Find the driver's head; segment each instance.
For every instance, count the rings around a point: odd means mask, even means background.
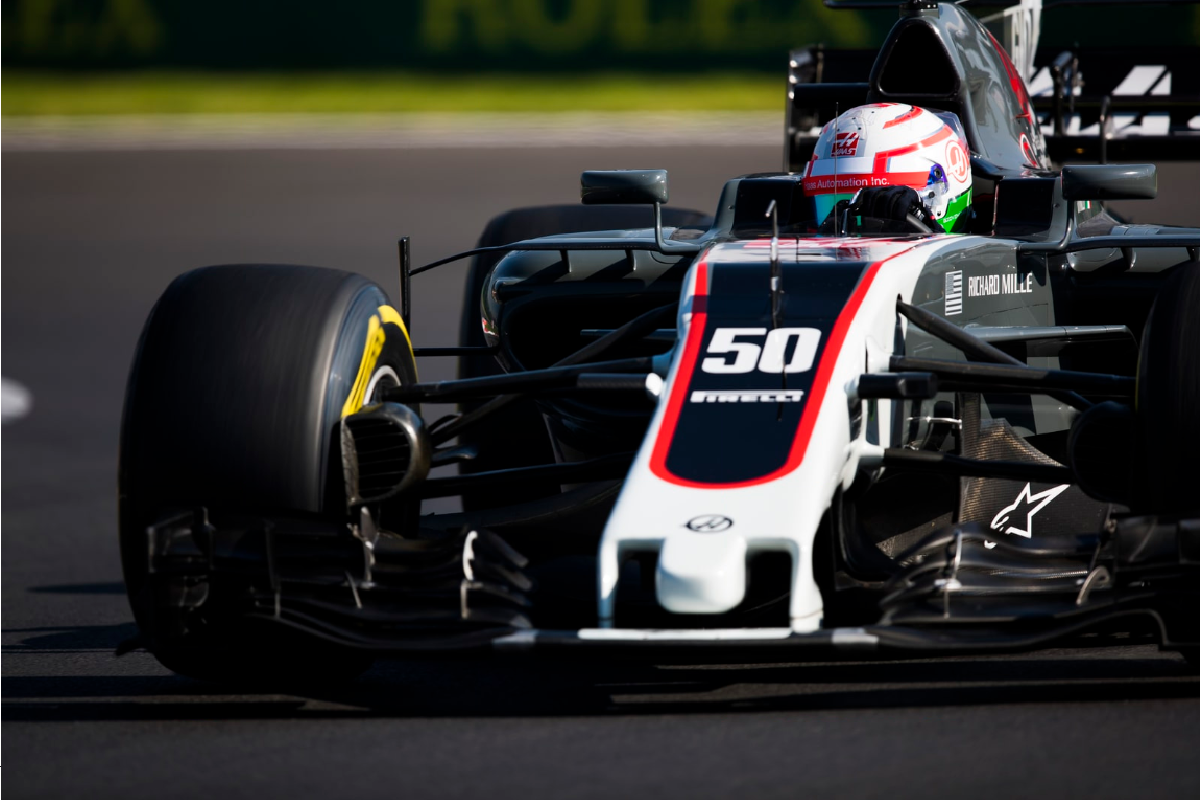
[[[824,220],[840,200],[853,198],[860,189],[887,186],[908,186],[915,190],[933,218],[946,232],[963,231],[970,216],[967,212],[971,199],[971,173],[967,144],[956,115],[897,103],[877,103],[850,109],[825,125],[817,141],[812,159],[806,165],[803,182],[804,193],[815,202],[815,219]]]

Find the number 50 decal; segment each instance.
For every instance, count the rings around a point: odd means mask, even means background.
[[[725,374],[747,373],[756,369],[761,372],[774,374],[806,372],[812,368],[821,334],[817,328],[778,328],[768,332],[766,328],[719,328],[715,332],[706,352],[711,355],[703,359],[701,368],[704,373]],[[761,345],[753,341],[738,341],[739,338],[760,338],[765,336],[765,342]],[[789,345],[795,339],[795,347],[785,365],[785,358]],[[730,353],[735,357],[731,362],[727,357]]]

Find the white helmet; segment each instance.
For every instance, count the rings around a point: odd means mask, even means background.
[[[863,188],[901,185],[913,188],[936,221],[948,232],[962,230],[970,217],[971,175],[968,146],[956,115],[897,103],[878,103],[852,108],[825,125],[816,144],[813,156],[804,170],[803,187],[806,195],[814,200],[817,221],[824,220],[840,200],[853,198]]]

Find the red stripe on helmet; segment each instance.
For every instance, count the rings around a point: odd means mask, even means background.
[[[946,139],[956,135],[955,131],[944,123],[940,130],[928,137],[913,144],[891,150],[881,151],[874,156],[874,171],[879,172],[885,172],[887,159],[898,156],[909,154],[938,143]]]
[[[914,106],[908,111],[893,119],[886,121],[883,126],[885,129],[893,127],[901,124],[915,118],[921,114],[923,109]]]

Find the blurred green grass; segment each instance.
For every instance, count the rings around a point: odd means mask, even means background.
[[[58,73],[5,69],[0,77],[2,113],[6,116],[264,113],[339,113],[649,111],[774,111],[782,108],[785,88],[783,75],[747,73],[679,74],[608,73],[577,75],[462,74],[458,75],[395,72],[263,73],[200,73],[168,72]]]

